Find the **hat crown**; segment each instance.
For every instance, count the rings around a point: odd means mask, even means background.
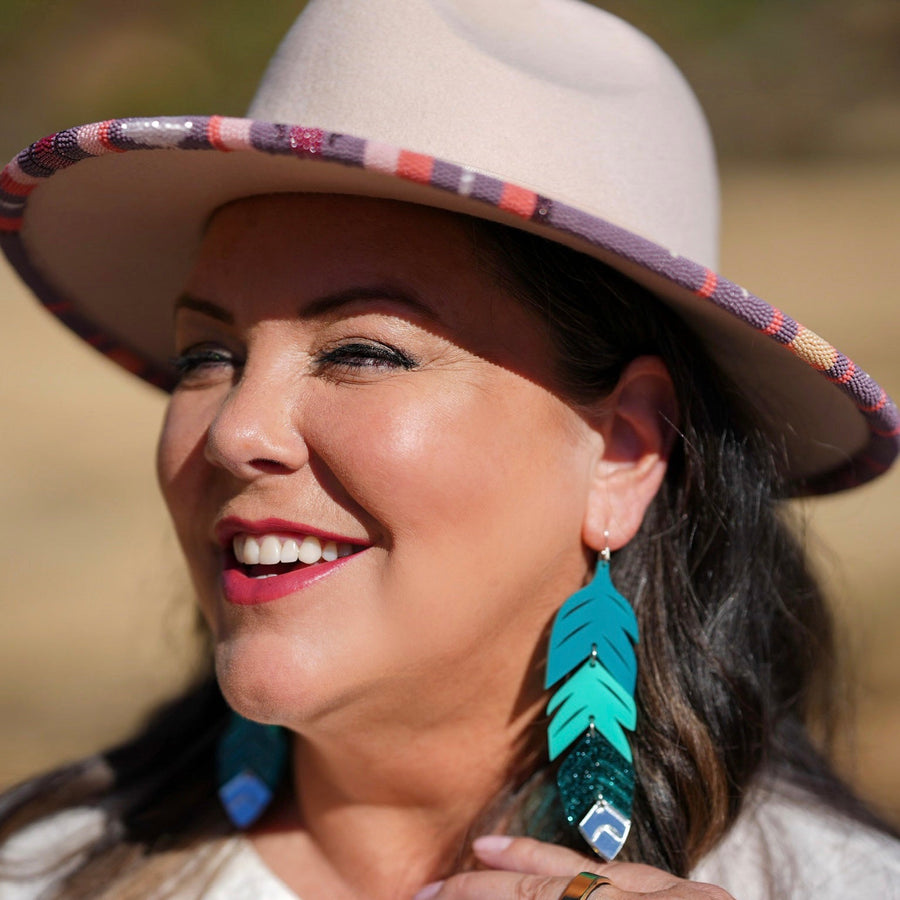
[[[718,245],[718,183],[709,129],[693,93],[671,60],[647,37],[617,17],[577,0],[320,0],[311,0],[276,52],[248,113],[251,118],[308,125],[335,132],[364,135],[377,141],[465,165],[580,208],[715,269]]]

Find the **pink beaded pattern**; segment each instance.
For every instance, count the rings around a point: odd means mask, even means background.
[[[802,487],[803,492],[824,492],[862,483],[888,468],[900,449],[900,413],[883,388],[842,353],[784,313],[712,271],[618,226],[510,183],[437,158],[348,135],[305,127],[217,116],[111,120],[72,128],[42,139],[21,152],[0,174],[0,244],[17,270],[44,304],[73,331],[126,369],[163,388],[172,388],[172,375],[99,331],[73,304],[45,282],[26,255],[18,235],[30,194],[47,178],[85,158],[142,150],[202,150],[289,155],[309,161],[319,160],[361,168],[424,184],[493,206],[556,231],[573,235],[657,274],[715,304],[787,348],[850,397],[868,422],[872,438],[864,450],[840,469]]]

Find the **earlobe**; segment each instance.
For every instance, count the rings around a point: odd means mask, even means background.
[[[624,370],[615,389],[602,403],[604,414],[598,418],[598,454],[588,498],[583,529],[583,541],[595,550],[618,549],[628,543],[637,532],[648,508],[664,479],[671,450],[678,433],[678,407],[670,374],[658,357],[644,356],[633,360]]]

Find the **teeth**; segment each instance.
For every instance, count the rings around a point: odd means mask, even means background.
[[[281,547],[280,558],[280,563],[294,563],[298,561],[299,557],[298,553],[299,549],[298,541],[293,539],[285,540]]]
[[[281,549],[281,541],[276,537],[272,535],[267,535],[261,541],[259,555],[259,564],[264,565],[273,565],[280,563]]]
[[[322,545],[318,538],[311,536],[305,536],[300,545],[298,556],[300,561],[306,564],[313,564],[318,562],[322,556]]]
[[[255,538],[247,536],[243,544],[241,560],[244,564],[254,565],[259,563],[260,555],[260,544]]]
[[[284,538],[271,534],[258,536],[236,535],[233,540],[233,551],[238,562],[247,565],[261,565],[290,564],[298,561],[307,565],[312,565],[323,561],[328,562],[351,555],[354,551],[353,544],[330,541],[323,542],[315,536],[307,535],[300,541],[293,538]]]

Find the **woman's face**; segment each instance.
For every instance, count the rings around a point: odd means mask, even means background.
[[[545,330],[478,262],[464,220],[437,211],[378,200],[286,194],[237,202],[215,215],[175,315],[175,341],[184,377],[171,400],[159,447],[159,476],[216,648],[217,670],[226,695],[239,712],[311,732],[387,716],[417,726],[492,704],[510,707],[528,690],[542,631],[565,596],[584,582],[587,559],[581,538],[586,495],[598,450],[596,433],[553,391],[552,353]]]

